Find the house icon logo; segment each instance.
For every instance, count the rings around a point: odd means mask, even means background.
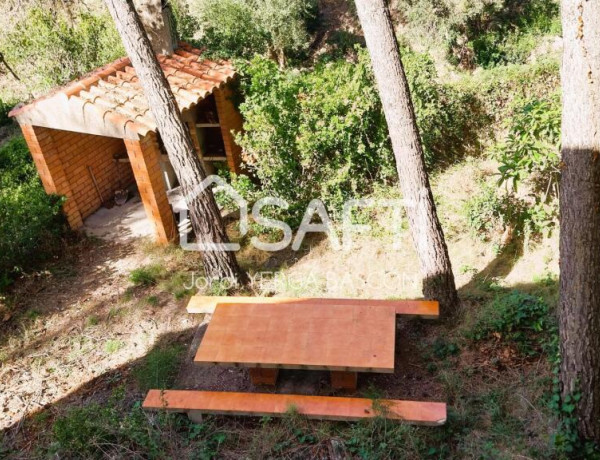
[[[199,184],[185,197],[187,202],[189,202],[212,188],[212,193],[223,192],[229,195],[237,205],[239,209],[239,231],[241,236],[247,235],[248,229],[248,203],[236,190],[221,177],[213,174],[208,176]],[[181,247],[186,250],[201,251],[236,251],[240,250],[240,245],[236,243],[194,242],[189,241],[189,233],[181,229],[186,226],[180,224],[189,220],[188,209],[186,208],[179,211],[179,215],[180,229],[179,234]]]

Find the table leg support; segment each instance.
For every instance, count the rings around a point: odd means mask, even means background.
[[[357,386],[357,372],[331,371],[331,384],[334,389],[341,389],[356,390]]]
[[[254,385],[270,385],[272,386],[276,385],[279,369],[277,368],[249,368],[249,372],[251,381]]]
[[[197,424],[202,424],[203,422],[203,417],[202,412],[201,412],[197,410],[188,410],[187,413],[189,420]]]

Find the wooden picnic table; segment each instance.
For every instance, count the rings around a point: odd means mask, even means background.
[[[357,372],[370,372],[393,373],[395,349],[396,309],[363,301],[356,304],[326,304],[288,301],[284,305],[269,303],[218,304],[205,334],[197,351],[194,361],[200,365],[242,366],[250,368],[250,376],[254,384],[275,384],[279,369],[298,369],[327,370],[331,372],[332,386],[336,388],[356,389]]]

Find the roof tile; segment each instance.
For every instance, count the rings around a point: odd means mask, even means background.
[[[26,105],[15,108],[9,115],[16,117],[37,107],[40,102],[56,97],[66,97],[67,101],[81,107],[93,106],[97,111],[85,110],[89,114],[96,113],[105,124],[109,123],[123,131],[130,130],[141,135],[157,129],[151,114],[148,103],[129,58],[124,57],[92,72],[82,78],[52,92]],[[191,108],[215,90],[223,85],[235,75],[235,71],[229,61],[214,61],[202,58],[202,52],[181,41],[179,47],[172,56],[157,55],[158,61],[166,76],[181,112]]]

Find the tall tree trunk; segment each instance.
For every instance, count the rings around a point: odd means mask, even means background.
[[[560,193],[560,280],[559,320],[561,359],[560,377],[564,396],[580,391],[581,397],[576,408],[580,433],[583,437],[600,442],[600,1],[562,0],[563,58],[561,79],[563,98],[562,131],[562,172]]]
[[[146,96],[168,156],[181,185],[189,209],[192,226],[199,242],[223,244],[228,241],[221,215],[211,189],[198,194],[194,191],[207,176],[195,151],[190,135],[181,119],[181,115],[170,87],[153,51],[149,40],[131,0],[105,0]],[[243,283],[247,282],[247,275],[240,268],[233,252],[219,251],[203,251],[203,261],[206,275],[211,278],[228,278]]]
[[[458,304],[458,298],[450,260],[442,229],[438,219],[426,169],[422,147],[410,94],[388,8],[384,0],[355,0],[358,14],[364,33],[388,126],[396,161],[400,185],[404,199],[415,204],[406,208],[412,237],[420,262],[423,278],[423,292],[425,297],[439,300],[442,314],[446,316],[452,313]]]

